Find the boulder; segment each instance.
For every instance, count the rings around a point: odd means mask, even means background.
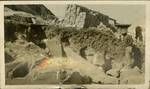
[[[33,42],[29,43],[25,41],[23,41],[15,40],[17,41],[12,43],[10,42],[5,43],[5,53],[9,54],[13,60],[13,61],[7,63],[7,61],[5,67],[6,71],[6,75],[7,77],[5,78],[11,78],[9,77],[13,78],[20,77],[25,77],[30,71],[34,65],[36,61],[41,60],[45,55],[45,54],[44,50],[43,50],[37,46],[33,43],[31,43]],[[9,58],[7,57],[5,59],[6,61],[9,60],[10,56]],[[19,51],[18,49],[19,47]],[[4,55],[6,56],[8,55]],[[23,70],[25,71],[22,71]]]
[[[46,42],[45,40],[46,46],[49,50],[51,54],[55,57],[65,57],[66,55],[63,47],[59,37],[57,36],[51,39],[47,39]]]
[[[112,70],[108,70],[106,73],[107,75],[117,78],[117,76],[120,74],[118,72],[120,71],[116,69],[110,69]]]
[[[78,72],[73,72],[69,78],[65,81],[64,80],[64,84],[91,84],[92,83],[92,79],[90,77],[86,76],[79,75],[81,74]]]

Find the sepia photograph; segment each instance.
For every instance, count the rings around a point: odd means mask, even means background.
[[[4,5],[4,14],[5,48],[5,70],[6,84],[12,85],[23,84],[140,84],[144,83],[144,44],[145,7],[142,5],[123,5],[125,6],[117,5],[79,5],[75,4],[61,5],[44,5],[41,4],[37,5]],[[130,9],[130,11],[126,10]]]
[[[104,85],[141,85],[145,84],[146,80],[146,59],[145,55],[146,31],[147,30],[146,23],[146,4],[99,4],[87,3],[89,4],[77,3],[52,4],[46,3],[37,4],[33,3],[27,4],[28,3],[15,4],[4,4],[3,12],[4,12],[3,18],[4,20],[4,40],[4,65],[1,67],[4,68],[4,77],[5,85],[11,86],[14,85],[55,85],[59,87],[59,89],[91,89],[92,87],[86,87],[91,85],[95,86]],[[137,89],[135,88],[119,88],[119,87],[115,89]],[[96,89],[109,89],[107,88],[93,88]],[[73,86],[70,88],[67,86]],[[52,89],[51,87],[46,89]]]

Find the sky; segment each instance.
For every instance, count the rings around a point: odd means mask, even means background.
[[[117,5],[113,4],[108,4],[110,5],[106,4],[97,5],[89,4],[83,4],[81,5],[90,9],[94,10],[107,15],[112,18],[117,20],[117,22],[124,24],[132,24],[130,28],[129,27],[129,32],[130,30],[132,34],[133,33],[132,30],[133,32],[133,28],[134,30],[136,26],[142,26],[144,29],[145,23],[145,6],[143,5],[135,5],[115,4]],[[60,5],[54,5],[50,4],[52,5],[44,5],[49,9],[59,18],[64,18],[65,13],[66,5],[61,4],[63,5],[58,4]]]

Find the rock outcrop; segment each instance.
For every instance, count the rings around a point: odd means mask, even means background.
[[[5,13],[4,12],[5,20],[15,21],[16,22],[24,24],[31,24],[42,25],[57,24],[55,23],[59,20],[58,19],[55,15],[52,14],[50,10],[46,9],[46,7],[45,7],[42,5],[36,6],[40,9],[36,10],[36,8],[32,8],[35,6],[33,5],[18,5],[20,6],[16,5],[7,5],[4,7]],[[43,9],[44,7],[45,9]],[[43,11],[40,11],[41,10]]]
[[[44,30],[44,28],[46,26],[42,25],[38,25],[34,24],[24,23],[15,22],[11,20],[12,21],[7,21],[6,19],[5,24],[5,28],[4,26],[5,30],[5,41],[9,41],[13,42],[18,39],[26,40],[26,41],[35,43],[35,44],[40,46],[41,47],[45,48],[45,46],[42,42],[42,40],[46,38]]]
[[[27,72],[28,74],[34,65],[35,63],[35,62],[43,58],[45,54],[44,51],[45,50],[43,50],[39,47],[33,43],[31,42],[29,43],[25,41],[21,40],[16,40],[16,41],[12,43],[13,42],[7,42],[5,45],[6,49],[5,47],[5,53],[8,54],[4,56],[8,56],[5,58],[6,62],[6,76],[11,77],[11,78],[14,77],[23,77],[22,73],[23,75],[24,73],[24,78],[26,74],[27,76]],[[13,59],[14,60],[8,61],[10,60],[10,56],[12,60]],[[18,49],[19,47],[19,51]],[[31,55],[32,53],[32,57]],[[9,56],[9,58],[7,57]],[[15,74],[17,75],[14,75]]]
[[[37,5],[5,5],[5,7],[7,7],[15,11],[22,11],[28,13],[29,13],[35,16],[39,16],[43,18],[44,19],[49,19],[56,18],[54,14],[48,9],[43,5],[41,4]]]

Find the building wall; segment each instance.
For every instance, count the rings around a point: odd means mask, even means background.
[[[101,23],[101,22],[105,25],[109,27],[110,25],[109,20],[111,20],[114,24],[115,22],[115,20],[109,18],[109,16],[103,14],[96,11],[91,10],[85,7],[79,6],[80,5],[71,4],[73,5],[69,5],[67,6],[65,15],[64,22],[63,22],[65,26],[68,26],[80,28],[96,27]]]

